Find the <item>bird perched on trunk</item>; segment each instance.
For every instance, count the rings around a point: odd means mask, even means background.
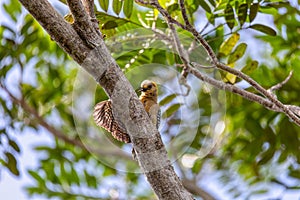
[[[93,116],[95,121],[98,126],[102,127],[112,134],[113,137],[117,140],[126,143],[131,143],[130,137],[127,133],[124,123],[123,125],[120,121],[117,121],[113,115],[112,106],[112,102],[109,100],[100,102],[95,106]],[[159,106],[157,102],[158,92],[157,84],[154,81],[145,80],[141,83],[141,87],[138,89],[142,92],[139,98],[148,114],[151,121],[158,129],[160,122],[160,110]]]

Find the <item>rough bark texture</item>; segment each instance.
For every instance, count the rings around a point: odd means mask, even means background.
[[[152,123],[149,123],[149,118],[144,109],[135,92],[106,47],[99,31],[94,29],[89,16],[85,11],[82,2],[78,0],[67,1],[71,10],[75,20],[73,25],[68,24],[56,11],[47,0],[19,0],[29,12],[41,25],[49,34],[54,41],[79,64],[94,77],[105,90],[116,108],[114,112],[126,126],[137,154],[138,161],[148,180],[159,199],[171,199],[169,200],[181,199],[186,200],[193,199],[191,194],[185,190],[167,157],[167,153],[162,142],[161,137]]]

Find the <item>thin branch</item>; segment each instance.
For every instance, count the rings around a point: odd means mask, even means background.
[[[293,120],[293,122],[300,126],[300,118],[297,116],[291,111],[282,103],[272,94],[265,89],[255,81],[247,75],[238,70],[229,67],[222,63],[218,62],[217,65],[217,67],[227,72],[229,72],[246,81],[252,86],[259,92],[267,98],[273,103],[274,103],[276,107],[277,107],[291,119]]]
[[[80,65],[94,77],[103,88],[111,100],[115,105],[116,109],[114,114],[121,118],[121,122],[125,124],[137,154],[137,159],[142,170],[155,193],[159,199],[192,199],[192,195],[184,188],[180,180],[176,174],[167,155],[166,149],[156,128],[152,123],[149,123],[149,117],[131,85],[109,52],[101,36],[95,33],[91,24],[90,27],[77,27],[71,28],[77,37],[74,39],[72,34],[68,34],[71,36],[71,41],[59,40],[55,37],[55,41],[63,46],[66,43],[75,46],[75,49],[63,49],[72,56],[80,50],[81,55],[85,55],[76,60]],[[53,13],[57,13],[46,0],[19,0],[34,17],[39,18],[42,26],[52,34],[61,36],[62,32],[60,29],[65,30],[66,28],[60,24],[56,23],[56,20],[63,21],[62,16],[53,16],[53,14],[46,11],[49,6]],[[81,11],[83,6],[76,0],[72,1],[68,0],[70,8],[75,20],[81,14],[74,9],[78,6]],[[85,49],[78,49],[76,46],[78,42],[84,45]],[[94,44],[98,46],[95,49],[91,48]],[[82,26],[90,23],[82,22]],[[44,25],[50,22],[52,26]],[[70,28],[70,24],[67,24],[67,29]],[[55,29],[55,31],[47,29]]]
[[[180,9],[181,9],[182,16],[187,27],[188,26],[192,26],[190,22],[189,21],[186,10],[184,3],[184,0],[179,0]]]
[[[83,4],[82,4],[81,0],[67,0],[68,5],[72,14],[74,18],[74,23],[72,24],[74,28],[76,31],[87,44],[90,48],[94,48],[100,45],[101,43],[99,36],[102,38],[101,34],[98,28],[96,30],[94,26],[94,25],[95,24],[90,21],[90,17],[85,9]],[[87,4],[88,9],[90,9],[88,3]]]
[[[131,156],[121,151],[115,151],[111,150],[107,151],[102,149],[95,149],[95,148],[84,145],[81,140],[74,139],[69,137],[65,134],[59,130],[49,124],[43,117],[38,114],[38,111],[26,103],[26,101],[22,98],[20,99],[14,96],[6,87],[1,84],[0,85],[0,86],[8,95],[11,100],[16,104],[22,107],[26,113],[27,113],[34,117],[34,118],[38,123],[38,124],[44,128],[51,134],[55,137],[65,142],[73,145],[95,154],[103,156],[103,155],[110,156],[117,156],[126,159],[131,160]]]
[[[192,181],[187,179],[183,179],[182,181],[184,186],[188,191],[197,196],[199,196],[204,200],[214,200],[217,199],[210,194],[204,190],[202,188],[198,187],[196,183]]]
[[[270,93],[255,81],[247,75],[236,69],[229,67],[222,63],[218,61],[216,54],[215,54],[210,46],[202,36],[198,33],[194,27],[187,26],[187,30],[189,30],[197,39],[203,46],[206,50],[212,61],[212,64],[221,69],[225,71],[233,74],[242,79],[246,81],[255,89],[270,100],[273,103],[284,113],[291,119],[293,120],[293,122],[300,126],[300,118],[297,116],[279,101]]]
[[[214,66],[205,66],[195,62],[191,62],[191,65],[195,67],[196,68],[209,69],[217,68]]]
[[[289,75],[287,76],[285,80],[275,85],[268,89],[268,91],[272,93],[273,92],[276,90],[278,90],[289,81],[293,74],[293,71],[290,71]]]
[[[203,74],[197,70],[193,68],[191,68],[190,71],[191,73],[201,80],[212,85],[213,86],[219,89],[226,90],[232,92],[241,96],[251,101],[256,102],[262,105],[270,110],[278,112],[281,112],[281,110],[270,101],[262,97],[242,89],[230,84],[224,83],[223,81],[219,81]]]
[[[275,104],[275,107],[279,108],[281,112],[285,113],[289,118],[293,120],[293,122],[300,126],[300,118],[283,104],[274,97],[274,96],[255,81],[247,75],[238,70],[235,69],[227,66],[219,61],[216,55],[211,47],[207,42],[198,32],[193,26],[183,26],[179,25],[179,26],[192,33],[194,36],[198,41],[204,48],[208,54],[211,59],[212,64],[218,68],[225,71],[233,74],[249,83],[250,85],[260,93],[270,100],[271,102]],[[166,10],[161,7],[157,1],[150,3],[153,6],[158,9],[161,14],[170,22],[176,24],[181,24],[174,19],[173,19]]]
[[[291,105],[286,105],[287,108],[300,117],[300,107],[299,106]]]
[[[86,46],[85,42],[82,41],[76,31],[72,28],[71,24],[67,23],[63,18],[52,6],[48,1],[44,0],[38,0],[33,3],[29,0],[19,0],[22,4],[28,11],[41,25],[48,33],[54,41],[60,41],[56,43],[76,61],[76,62],[81,63],[86,58],[87,54],[91,49]]]

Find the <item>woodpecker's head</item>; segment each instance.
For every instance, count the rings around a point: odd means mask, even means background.
[[[144,80],[141,84],[140,91],[142,91],[142,96],[149,97],[157,97],[158,95],[158,91],[157,84],[155,82],[148,80]]]

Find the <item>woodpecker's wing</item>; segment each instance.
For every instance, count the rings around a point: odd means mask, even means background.
[[[108,101],[103,101],[98,103],[94,108],[93,116],[95,121],[98,126],[102,127],[112,134],[113,137],[118,140],[125,143],[130,143],[130,138],[128,134],[126,132],[125,126],[121,123],[116,121],[113,115],[112,108],[112,104],[110,100],[106,100]]]

